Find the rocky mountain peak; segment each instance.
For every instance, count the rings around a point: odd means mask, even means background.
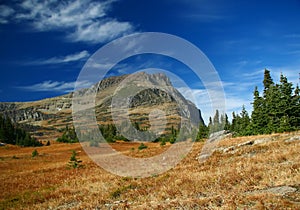
[[[178,127],[178,123],[183,119],[189,120],[196,123],[203,122],[200,111],[194,104],[184,98],[177,89],[174,88],[169,78],[164,73],[159,73],[149,74],[145,72],[139,72],[134,74],[130,74],[106,78],[89,88],[83,89],[79,91],[81,95],[97,93],[96,97],[95,112],[97,116],[97,122],[100,124],[112,123],[111,110],[113,98],[116,94],[125,93],[125,95],[132,91],[134,95],[130,96],[129,115],[133,117],[132,120],[141,124],[147,125],[149,119],[148,116],[152,109],[159,109],[164,111],[168,120],[168,126]],[[0,113],[8,116],[16,122],[21,123],[40,126],[46,128],[58,129],[72,124],[72,109],[73,97],[77,94],[70,93],[65,95],[33,102],[7,103],[0,103]],[[117,107],[122,108],[122,103],[127,100],[122,98]],[[139,90],[135,92],[131,90]]]

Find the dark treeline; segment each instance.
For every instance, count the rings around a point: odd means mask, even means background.
[[[65,128],[62,136],[58,138],[57,139],[58,142],[69,143],[74,143],[79,142],[79,141],[74,128],[69,128],[67,125],[66,128]]]
[[[264,87],[262,95],[260,94],[256,86],[253,93],[253,109],[251,117],[243,106],[240,114],[233,112],[232,115],[232,122],[228,122],[228,115],[220,115],[217,109],[214,118],[210,117],[208,126],[201,125],[199,130],[198,139],[207,137],[209,133],[221,130],[227,130],[231,132],[236,136],[254,135],[261,134],[268,134],[276,132],[286,132],[300,129],[300,92],[298,84],[295,89],[292,83],[288,81],[286,77],[281,74],[279,84],[274,83],[269,70],[265,69],[263,83]]]
[[[0,141],[3,143],[24,146],[42,146],[43,144],[38,141],[34,138],[26,131],[16,124],[13,124],[10,118],[0,115]]]
[[[225,130],[234,134],[234,136],[241,136],[263,134],[268,134],[276,132],[282,132],[298,130],[300,129],[300,91],[298,85],[294,88],[292,83],[288,82],[287,78],[283,75],[281,75],[279,84],[274,83],[269,70],[265,69],[263,82],[264,88],[262,93],[260,94],[257,87],[254,88],[252,106],[253,104],[253,110],[250,116],[243,105],[241,113],[232,112],[232,122],[229,121],[227,114],[221,114],[217,109],[214,116],[209,118],[209,122],[207,126],[204,124],[200,124],[196,141],[200,141],[208,137],[209,133]],[[186,132],[179,128],[174,128],[172,125],[170,132],[156,138],[153,133],[143,128],[142,129],[137,121],[131,124],[121,124],[122,131],[126,133],[128,138],[132,140],[136,138],[139,139],[155,139],[154,142],[168,142],[173,143],[182,139],[186,138]],[[98,126],[104,139],[108,142],[114,142],[117,140],[129,141],[125,137],[121,135],[115,125],[111,124]],[[66,127],[62,137],[58,138],[57,141],[70,143],[79,142],[74,129]],[[81,135],[85,135],[85,139],[89,139],[92,146],[97,146],[100,141],[95,132],[81,132],[80,130]]]

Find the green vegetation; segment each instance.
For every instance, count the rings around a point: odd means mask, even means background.
[[[42,146],[43,144],[32,137],[31,136],[28,132],[21,128],[20,128],[18,124],[13,124],[10,118],[0,115],[0,141],[4,143],[22,146],[28,147],[31,146]]]
[[[39,155],[38,151],[35,149],[32,153],[32,158],[33,158]]]
[[[240,114],[232,113],[232,121],[230,124],[226,115],[219,116],[218,109],[213,119],[210,117],[208,127],[210,132],[213,132],[221,130],[227,130],[232,132],[236,136],[241,136],[263,134],[279,133],[292,131],[300,129],[300,92],[298,84],[294,89],[292,83],[288,82],[287,78],[281,74],[279,84],[274,83],[269,70],[265,69],[263,82],[264,88],[262,96],[260,94],[256,86],[253,93],[253,110],[251,116],[249,115],[244,106],[243,106]],[[199,128],[199,132],[198,134],[199,138],[205,136],[206,132],[205,128]]]
[[[112,124],[107,124],[109,125],[99,125],[99,128],[102,135],[107,142],[111,143],[112,142],[116,142],[114,141],[118,140],[117,131],[116,126]]]
[[[120,125],[120,128],[123,130],[120,132],[118,131],[115,125],[111,124],[103,125],[99,125],[99,128],[102,135],[106,141],[110,143],[114,142],[118,140],[128,141],[128,139],[124,137],[124,136],[120,134],[121,132],[126,133],[129,139],[137,139],[141,140],[146,139],[144,140],[151,139],[155,139],[154,142],[169,142],[174,143],[176,140],[176,138],[178,131],[172,126],[170,133],[171,134],[166,134],[156,139],[154,137],[155,134],[145,128],[143,128],[136,122],[132,123],[134,124],[129,124],[125,122]],[[98,143],[95,141],[91,141],[90,145],[95,146],[97,146]],[[94,139],[92,137],[88,139]]]
[[[164,146],[167,142],[171,142],[169,143],[174,144],[175,142],[180,140],[180,136],[177,134],[179,133],[179,129],[175,129],[173,125],[169,130],[170,130],[170,132],[165,134],[163,134],[154,140],[153,142],[160,142],[160,145]]]
[[[162,141],[161,141],[160,145],[162,146],[166,145],[166,141],[164,140]]]
[[[148,149],[147,148],[149,147],[143,143],[141,143],[138,148],[138,150]]]
[[[69,160],[68,167],[71,168],[75,168],[73,169],[77,168],[82,167],[81,162],[82,164],[82,161],[78,159],[77,160],[77,155],[78,155],[74,149],[72,152],[72,154],[70,158],[70,162]]]
[[[99,125],[99,129],[105,141],[110,143],[119,140],[129,141],[127,139],[135,139],[141,140],[154,139],[154,142],[160,142],[162,146],[169,142],[172,144],[180,141],[185,140],[189,137],[196,137],[196,141],[202,141],[208,137],[209,133],[225,130],[231,132],[236,136],[241,136],[263,134],[269,134],[275,132],[281,132],[292,131],[300,129],[300,90],[298,86],[294,88],[292,83],[288,82],[287,78],[283,75],[280,76],[280,82],[277,84],[274,83],[269,70],[265,69],[263,83],[264,87],[262,95],[260,94],[256,86],[253,93],[253,111],[251,115],[249,115],[243,104],[241,113],[232,112],[232,121],[229,122],[227,114],[223,114],[216,110],[215,115],[209,118],[209,122],[207,126],[204,123],[199,125],[198,132],[191,131],[185,127],[175,128],[170,126],[165,130],[166,132],[157,138],[155,138],[155,134],[148,130],[148,128],[136,121],[131,123],[125,122],[120,125],[122,131],[119,131],[114,124]],[[75,131],[66,127],[63,136],[56,140],[60,142],[70,142],[68,143],[78,142]],[[98,136],[93,132],[84,132],[85,139],[90,142],[90,146],[97,146],[100,141]],[[128,138],[123,137],[120,133],[126,133]]]
[[[204,141],[204,138],[205,140],[208,136],[209,132],[209,127],[204,124],[200,124],[199,126],[198,135],[197,133],[196,141]]]
[[[296,130],[300,129],[300,102],[299,87],[293,88],[293,84],[289,82],[285,76],[281,74],[279,84],[275,84],[272,79],[270,75],[270,70],[265,69],[263,82],[264,86],[263,95],[261,96],[256,86],[254,92],[253,111],[250,119],[248,114],[244,108],[240,115],[236,115],[233,119],[232,127],[232,131],[236,132],[237,135],[246,135],[265,134],[269,134],[275,132],[283,132]]]
[[[74,143],[79,142],[79,141],[76,134],[75,129],[71,128],[70,129],[67,125],[65,129],[65,130],[62,136],[58,138],[57,139],[58,142],[69,143]]]

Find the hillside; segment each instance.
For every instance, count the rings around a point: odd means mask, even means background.
[[[221,141],[214,153],[204,163],[200,163],[196,160],[203,146],[201,142],[195,143],[191,152],[174,168],[162,174],[143,179],[117,176],[109,173],[99,167],[93,162],[86,155],[79,144],[52,144],[51,146],[38,148],[39,155],[34,158],[30,157],[34,148],[22,148],[14,146],[0,147],[0,209],[127,209],[262,209],[300,209],[300,158],[299,154],[300,146],[300,136],[299,132],[234,138],[228,138]],[[159,153],[168,148],[169,144],[164,146],[154,143],[147,143],[148,149],[138,150],[138,143],[112,143],[113,148],[129,156],[137,157],[144,157]],[[72,150],[76,150],[84,167],[76,169],[67,169],[66,165],[70,158]]]
[[[136,88],[145,87],[145,89],[140,91],[133,95],[128,109],[130,119],[132,123],[138,122],[142,129],[149,129],[149,115],[152,110],[162,110],[166,115],[167,124],[164,132],[169,132],[172,127],[179,128],[182,120],[191,120],[194,124],[203,123],[200,110],[191,102],[185,99],[172,85],[168,77],[163,74],[148,74],[144,72],[134,74],[110,77],[105,79],[90,87],[85,89],[79,90],[77,95],[89,96],[96,93],[95,111],[98,124],[109,124],[113,123],[111,113],[113,97],[117,94],[122,91],[126,93]],[[57,97],[30,102],[14,102],[0,103],[0,113],[9,117],[15,122],[25,125],[32,125],[31,131],[35,132],[35,137],[43,140],[43,136],[56,138],[59,130],[65,128],[66,125],[72,126],[72,106],[74,92]]]

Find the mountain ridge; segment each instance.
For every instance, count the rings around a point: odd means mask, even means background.
[[[128,87],[142,88],[142,91],[137,92],[131,99],[129,110],[129,114],[131,122],[138,122],[142,127],[149,128],[149,113],[154,109],[162,109],[166,114],[168,128],[173,127],[178,128],[181,118],[193,121],[193,123],[204,123],[201,115],[201,111],[191,102],[185,99],[177,89],[173,87],[171,81],[166,75],[161,73],[151,74],[140,72],[139,73],[116,76],[106,78],[93,85],[89,88],[82,89],[78,91],[79,95],[84,95],[95,94],[96,99],[95,110],[98,124],[107,124],[112,123],[111,111],[112,101],[115,94],[119,91],[128,92]],[[44,128],[51,128],[57,130],[72,124],[72,113],[74,92],[59,96],[30,102],[0,102],[0,113],[9,117],[16,123],[27,124],[38,127],[39,132]]]

